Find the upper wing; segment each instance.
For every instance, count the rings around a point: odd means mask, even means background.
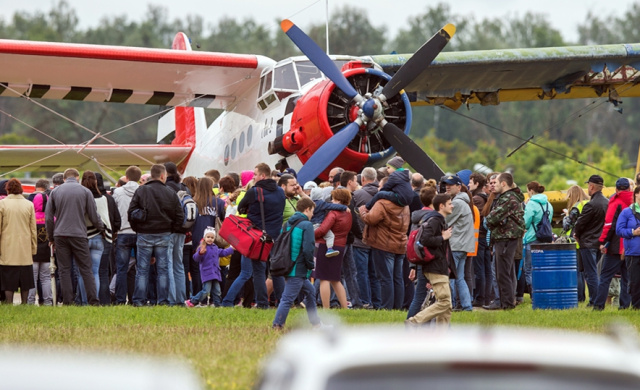
[[[135,103],[174,106],[183,105],[227,109],[239,97],[258,87],[261,70],[275,61],[262,56],[178,50],[137,48],[130,47],[6,40],[0,40],[0,96],[15,96],[24,95],[35,98],[43,98],[109,102]]]
[[[640,59],[640,44],[621,44],[615,45],[584,46],[456,52],[442,52],[405,90],[415,93],[413,100],[418,104],[444,104],[455,109],[464,103],[479,103],[483,105],[494,105],[504,101],[533,100],[549,98],[592,98],[607,93],[614,99],[618,96],[640,96],[640,87],[635,85],[639,79]],[[382,66],[385,72],[393,74],[412,54],[404,55],[384,55],[372,56],[373,60]]]
[[[136,165],[143,169],[147,169],[153,164],[171,161],[178,164],[187,158],[193,148],[189,146],[157,145],[92,145],[0,145],[0,167],[2,167],[2,176],[17,170],[32,171],[39,170],[43,171],[59,172],[71,167],[101,171],[123,170],[132,165]]]

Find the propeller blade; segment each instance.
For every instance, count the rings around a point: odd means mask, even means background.
[[[381,93],[384,97],[388,99],[394,96],[398,93],[414,80],[426,67],[428,67],[435,58],[442,50],[446,45],[450,39],[455,33],[456,29],[453,24],[448,24],[435,34],[421,47],[413,55],[395,74],[384,87]]]
[[[281,28],[285,33],[304,54],[310,59],[312,63],[330,79],[333,83],[351,99],[355,98],[358,94],[354,87],[350,84],[336,65],[313,40],[309,37],[292,22],[286,19],[281,22]]]
[[[438,180],[444,175],[443,170],[412,140],[398,127],[394,123],[387,122],[382,129],[383,135],[395,149],[400,156],[416,170],[420,173],[427,179],[432,178]]]
[[[323,144],[309,159],[300,170],[297,177],[299,183],[304,183],[316,179],[337,157],[347,146],[351,142],[358,132],[361,124],[358,119],[346,126]]]

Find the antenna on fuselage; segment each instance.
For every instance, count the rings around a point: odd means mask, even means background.
[[[326,0],[326,46],[326,52],[328,56],[330,54],[329,45],[329,0]]]

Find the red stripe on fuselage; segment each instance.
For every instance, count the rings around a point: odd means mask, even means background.
[[[164,49],[155,49],[77,44],[39,42],[6,40],[0,40],[0,53],[23,55],[80,58],[159,63],[198,65],[243,68],[257,68],[258,60],[255,56],[224,53],[200,52],[179,51]]]

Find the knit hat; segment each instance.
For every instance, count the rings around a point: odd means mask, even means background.
[[[253,178],[254,176],[254,172],[249,170],[246,170],[241,172],[241,184],[243,187],[247,185]]]
[[[214,227],[208,226],[209,227],[205,228],[203,235],[203,237],[207,237],[205,236],[209,233],[214,233],[212,234],[216,235],[216,231]]]
[[[395,156],[387,162],[387,166],[392,167],[390,168],[398,169],[402,167],[405,163],[405,161],[399,156]]]

